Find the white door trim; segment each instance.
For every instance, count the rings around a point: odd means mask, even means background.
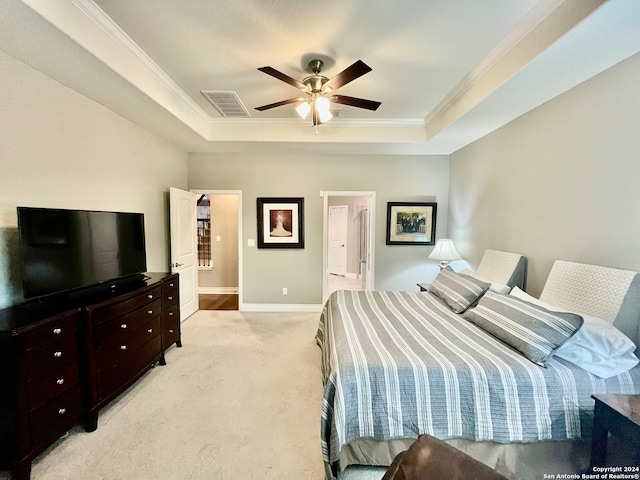
[[[369,197],[369,206],[370,210],[369,221],[369,254],[366,284],[372,289],[374,285],[375,257],[375,219],[376,191],[322,191],[323,201],[323,266],[322,270],[323,280],[323,287],[322,304],[326,302],[328,295],[327,271],[328,267],[328,198],[336,196],[347,197]]]
[[[243,243],[242,220],[242,190],[224,190],[202,189],[193,189],[189,191],[197,194],[224,195],[229,195],[233,194],[238,195],[238,276],[238,306],[239,310],[243,310],[244,303],[243,302]]]

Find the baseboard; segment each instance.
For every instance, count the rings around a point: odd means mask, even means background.
[[[238,287],[198,287],[198,294],[238,294]]]
[[[321,313],[323,306],[322,304],[264,304],[242,303],[238,306],[240,311],[253,312],[293,312],[316,313]]]

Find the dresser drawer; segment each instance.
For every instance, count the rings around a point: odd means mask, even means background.
[[[163,346],[166,347],[179,340],[180,336],[180,328],[179,309],[178,305],[174,305],[167,310],[163,310]]]
[[[29,349],[26,354],[27,358],[27,368],[29,378],[33,378],[53,372],[71,361],[77,362],[78,354],[78,347],[75,335],[60,338],[36,348]]]
[[[95,330],[95,340],[96,346],[100,347],[117,338],[122,338],[123,335],[128,335],[130,331],[134,330],[145,324],[150,319],[159,315],[161,311],[161,300],[158,298],[148,304],[120,317],[105,322],[98,325]]]
[[[126,314],[155,300],[161,298],[161,288],[157,287],[124,301],[104,306],[98,307],[92,312],[92,318],[94,322],[101,323]]]
[[[153,337],[160,334],[160,316],[157,317],[138,327],[127,335],[122,337],[116,338],[112,341],[103,345],[98,349],[96,357],[96,366],[98,370],[102,370],[108,367],[121,362],[146,343]]]
[[[34,446],[43,443],[49,443],[57,438],[74,425],[80,417],[82,412],[81,390],[80,385],[68,390],[31,414],[31,427],[32,439]]]
[[[44,344],[65,337],[75,334],[77,327],[77,312],[75,311],[59,315],[41,323],[25,335],[25,344],[27,349],[34,348],[40,348]]]
[[[166,309],[173,305],[175,305],[178,303],[179,295],[179,291],[178,287],[177,282],[173,282],[174,287],[170,287],[167,285],[162,287],[162,305],[163,309]]]
[[[127,357],[122,359],[122,362],[100,371],[97,376],[98,399],[102,400],[121,390],[123,386],[128,384],[132,379],[152,365],[159,359],[161,351],[161,335],[156,335],[138,350],[132,353]]]
[[[80,379],[79,368],[77,361],[73,361],[56,370],[56,371],[29,381],[28,386],[30,410],[37,409],[65,391],[79,384]]]

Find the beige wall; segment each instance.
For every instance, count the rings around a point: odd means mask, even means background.
[[[476,265],[486,247],[521,252],[529,258],[528,289],[535,295],[540,293],[554,259],[564,259],[639,271],[640,264],[640,53],[629,59],[512,122],[497,131],[451,155],[451,170],[449,231],[462,255]]]
[[[187,188],[187,165],[186,152],[165,142],[94,102],[8,56],[0,50],[0,146],[0,285],[0,308],[22,301],[16,209],[18,205],[141,212],[145,214],[148,270],[166,271],[169,263],[167,234],[168,222],[165,194],[170,186]]]
[[[416,283],[432,280],[437,273],[437,263],[426,259],[432,247],[422,246],[385,246],[386,208],[388,201],[438,201],[437,237],[444,236],[447,228],[447,213],[449,168],[447,156],[332,155],[285,152],[281,154],[248,155],[232,154],[189,154],[189,189],[242,190],[243,270],[243,302],[257,304],[320,304],[322,300],[323,220],[323,199],[319,195],[319,191],[376,191],[375,289],[416,290]],[[257,197],[303,197],[305,201],[305,249],[261,249],[247,246],[247,240],[257,238],[256,201]],[[282,296],[282,287],[288,287],[288,296]]]
[[[238,287],[238,194],[210,194],[211,212],[212,268],[199,270],[198,275],[200,289],[206,289],[219,288],[226,289]],[[216,241],[219,235],[221,241]]]

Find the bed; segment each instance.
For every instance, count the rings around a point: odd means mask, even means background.
[[[453,309],[451,303],[436,294],[437,286],[430,292],[373,292],[339,291],[332,294],[323,309],[316,338],[321,348],[324,389],[321,429],[322,449],[327,479],[337,478],[348,467],[358,465],[386,466],[421,434],[430,434],[455,446],[509,478],[542,478],[539,469],[572,472],[586,466],[593,411],[592,393],[640,393],[640,367],[636,365],[607,378],[596,375],[556,355],[559,345],[552,345],[542,361],[526,349],[482,323],[480,312],[500,308],[530,310],[534,316],[543,313],[563,324],[565,338],[553,340],[560,345],[577,336],[587,318],[596,317],[614,325],[632,341],[639,345],[640,275],[634,272],[557,260],[553,266],[539,300],[531,298],[519,289],[520,295],[491,292],[488,287],[467,309]]]

